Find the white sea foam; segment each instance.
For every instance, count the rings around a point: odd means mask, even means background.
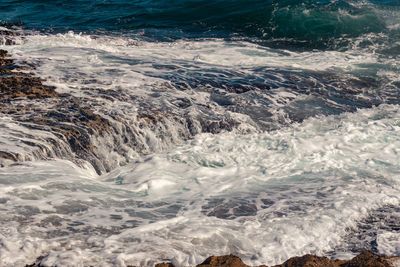
[[[361,44],[366,38],[373,41],[374,36],[366,36],[354,41],[354,48],[343,52],[333,51],[293,52],[280,49],[273,49],[242,41],[204,40],[153,43],[130,37],[95,36],[70,32],[65,34],[49,35],[36,34],[25,36],[22,45],[7,47],[18,60],[38,63],[36,73],[60,91],[83,97],[95,112],[107,118],[122,118],[141,134],[137,142],[144,146],[143,152],[160,151],[149,157],[139,156],[132,147],[118,147],[133,163],[97,178],[92,168],[78,168],[73,162],[58,160],[14,163],[6,162],[8,166],[0,169],[0,210],[0,266],[31,264],[39,256],[44,256],[41,263],[45,266],[120,266],[133,265],[146,266],[168,259],[177,266],[196,265],[210,255],[234,253],[240,256],[250,265],[280,263],[289,257],[306,253],[324,254],[342,246],[349,229],[357,229],[357,222],[368,216],[369,212],[382,206],[399,204],[400,110],[398,106],[384,105],[372,109],[332,116],[321,116],[318,95],[299,93],[297,79],[303,71],[334,71],[347,74],[376,72],[382,62],[375,50],[379,45],[363,49]],[[203,134],[173,149],[170,144],[182,142],[183,125],[167,119],[152,129],[136,125],[140,109],[164,111],[158,117],[183,110],[175,107],[177,98],[192,104],[178,116],[194,118],[208,115],[218,121],[225,116],[241,124],[231,133]],[[28,129],[10,117],[4,115],[0,120],[0,144],[3,151],[31,154],[33,148],[21,142],[34,138],[35,142],[56,137],[44,131]],[[226,90],[215,96],[207,90],[213,81],[228,81],[240,77],[245,83],[250,75],[256,84],[275,80],[277,86],[270,90],[256,90],[233,96]],[[93,141],[100,155],[114,162],[122,161],[120,154],[111,149],[115,136],[105,135]],[[383,253],[398,254],[397,233],[388,231],[377,234],[378,250]],[[256,114],[270,124],[268,113],[281,130],[262,134],[249,116]],[[397,59],[393,58],[384,63],[389,67],[378,72],[379,77],[392,79],[398,71]],[[305,122],[284,127],[280,123],[288,117],[284,109],[290,109]],[[307,88],[319,90],[317,78],[307,76]],[[237,113],[224,107],[232,103],[241,108],[250,108],[249,112]],[[101,96],[98,89],[114,94],[112,100]],[[368,99],[367,89],[362,88],[357,97]],[[115,119],[115,127],[121,132],[126,125]],[[182,90],[175,87],[174,80],[185,84]],[[340,106],[338,102],[328,99],[331,107]],[[49,146],[49,158],[58,157]],[[189,81],[196,78],[197,89]],[[194,129],[200,128],[198,121],[194,120]],[[338,91],[351,90],[346,85]],[[252,131],[251,136],[238,134]],[[286,84],[288,76],[295,78]]]
[[[367,216],[370,211],[386,205],[398,205],[400,201],[399,151],[400,143],[400,110],[398,106],[383,105],[377,108],[339,115],[308,119],[302,123],[280,131],[242,136],[230,133],[218,135],[204,134],[166,153],[160,153],[145,158],[98,178],[63,161],[32,162],[0,169],[2,221],[0,229],[1,247],[1,266],[30,263],[36,256],[44,255],[43,265],[84,266],[88,265],[115,266],[137,265],[146,266],[168,259],[178,266],[196,265],[210,255],[233,253],[242,257],[246,263],[255,265],[280,263],[289,257],[306,253],[323,254],[341,246],[348,229],[357,229],[357,221]],[[395,254],[400,252],[395,237],[399,233],[383,232],[376,235],[379,252]]]
[[[273,67],[321,71],[330,70],[354,71],[362,69],[366,64],[379,64],[379,56],[372,49],[381,47],[378,43],[374,46],[366,48],[360,48],[360,43],[366,40],[374,42],[379,38],[386,38],[383,34],[369,34],[353,40],[354,50],[341,51],[325,51],[297,52],[281,49],[274,49],[243,41],[236,41],[228,42],[218,39],[193,41],[189,40],[181,40],[174,42],[147,42],[133,37],[118,37],[91,35],[71,32],[65,34],[47,35],[37,34],[26,36],[25,44],[6,49],[13,51],[14,56],[19,54],[25,59],[38,60],[42,61],[42,72],[48,74],[47,70],[52,66],[52,76],[61,77],[66,74],[53,75],[54,71],[70,67],[75,67],[88,75],[91,70],[87,68],[99,69],[97,78],[104,78],[104,68],[113,66],[118,62],[120,71],[132,71],[132,66],[136,64],[135,75],[146,73],[146,68],[152,69],[150,63],[157,63],[162,64],[169,63],[173,65],[186,64],[208,64],[218,66],[247,68],[268,66]],[[140,75],[135,80],[133,85],[142,85]],[[93,63],[83,68],[82,63]],[[140,61],[138,65],[134,61]]]
[[[216,39],[192,40],[183,40],[172,42],[148,42],[134,36],[120,36],[92,35],[71,32],[57,35],[33,34],[25,36],[25,44],[5,48],[21,61],[37,63],[37,74],[46,79],[46,83],[56,86],[58,92],[67,93],[90,99],[97,112],[132,118],[136,117],[139,103],[146,103],[146,109],[176,109],[177,99],[184,100],[192,105],[186,115],[193,118],[206,112],[204,107],[211,108],[211,113],[226,116],[240,123],[245,122],[240,126],[254,131],[254,124],[262,125],[261,128],[277,128],[275,123],[291,122],[291,112],[298,109],[298,105],[307,106],[303,112],[296,112],[299,120],[319,112],[326,115],[330,107],[349,111],[348,102],[337,101],[336,94],[331,88],[339,87],[338,92],[353,101],[360,101],[362,106],[370,106],[385,99],[386,88],[396,87],[383,85],[371,90],[368,86],[371,80],[364,81],[351,75],[371,76],[375,79],[392,79],[399,70],[397,58],[382,58],[376,51],[385,47],[375,40],[385,39],[386,36],[370,34],[352,40],[353,48],[342,51],[312,51],[296,52],[283,49],[274,49],[245,41],[228,41]],[[252,89],[246,94],[232,94],[238,84]],[[115,97],[112,103],[102,96],[97,90],[104,90]],[[254,122],[242,117],[238,113],[249,115]],[[231,105],[240,107],[230,109],[238,112],[227,112]],[[390,103],[394,101],[397,90],[391,89],[394,93]],[[365,48],[362,44],[366,41],[373,43]],[[320,95],[324,96],[323,101],[318,99]],[[347,83],[348,79],[355,84]],[[332,77],[332,72],[338,75]],[[160,147],[170,147],[164,144]]]
[[[383,231],[378,233],[377,240],[379,253],[386,255],[399,255],[400,253],[400,233],[386,232]]]

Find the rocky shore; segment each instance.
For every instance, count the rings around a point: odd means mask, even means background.
[[[271,267],[394,267],[400,265],[400,257],[391,257],[379,256],[368,251],[365,251],[350,260],[331,260],[326,257],[322,257],[308,254],[300,257],[293,257],[281,264],[273,266]],[[197,267],[245,267],[250,267],[242,262],[241,258],[231,255],[227,256],[212,256],[207,259]],[[267,267],[266,265],[258,266],[259,267]],[[162,265],[156,266],[157,267],[163,267]]]
[[[309,254],[297,257],[293,257],[281,264],[272,266],[270,267],[396,267],[400,266],[400,257],[396,256],[380,256],[368,251],[365,251],[350,260],[332,260],[328,258]],[[227,255],[223,256],[211,256],[195,267],[251,267],[244,263],[239,257],[232,255]],[[155,267],[176,267],[171,263],[165,262],[156,264]],[[27,265],[24,267],[41,267],[40,260],[38,258],[38,262],[33,264]],[[256,266],[259,267],[269,267],[266,265]],[[127,266],[130,267],[136,267],[134,266]]]
[[[95,88],[84,89],[81,96],[59,92],[33,73],[35,67],[25,62],[17,62],[4,50],[0,50],[0,117],[4,120],[0,122],[5,130],[15,133],[12,141],[17,140],[23,149],[19,151],[4,149],[0,150],[0,167],[24,161],[58,158],[70,160],[83,167],[87,162],[100,175],[132,160],[137,153],[141,155],[155,151],[154,140],[162,140],[161,144],[172,144],[176,142],[189,139],[201,132],[217,133],[224,130],[231,131],[240,123],[229,117],[215,118],[205,113],[197,117],[184,115],[193,104],[187,99],[177,99],[174,103],[181,111],[153,108],[148,102],[135,99],[121,91],[106,90]],[[326,257],[307,255],[291,258],[276,267],[319,267],[349,267],[353,266],[380,267],[400,267],[400,257],[383,257],[367,251],[350,260],[332,260]],[[240,267],[248,266],[239,258],[232,255],[226,256],[213,256],[206,259],[199,267],[225,266]],[[127,117],[112,110],[107,110],[107,105],[128,100],[140,102],[137,110],[131,114],[132,118]],[[0,31],[4,45],[15,45],[13,38],[19,34],[11,31]],[[239,95],[248,89],[226,88],[227,90]],[[173,263],[158,263],[155,267],[173,267]],[[225,217],[224,213],[209,213],[208,216]],[[373,219],[378,216],[372,216],[365,229],[370,229]],[[42,266],[39,259],[34,263],[26,266]],[[168,124],[174,124],[175,133],[171,133]],[[101,96],[102,100],[96,100],[96,96]],[[215,101],[223,101],[213,96]],[[396,217],[393,224],[397,227]],[[30,134],[33,130],[37,135]],[[256,212],[253,208],[249,212]]]
[[[248,133],[274,129],[291,122],[300,122],[315,113],[292,112],[291,102],[297,94],[310,94],[314,97],[323,99],[331,97],[332,92],[324,92],[324,84],[342,79],[323,73],[313,78],[311,73],[300,80],[289,73],[276,73],[284,76],[289,83],[276,83],[275,87],[291,87],[294,81],[299,88],[287,96],[273,96],[280,91],[275,92],[268,86],[258,82],[251,82],[247,84],[211,83],[196,79],[184,83],[171,77],[169,81],[159,85],[136,89],[130,91],[117,86],[109,89],[100,88],[81,77],[75,77],[70,80],[83,79],[78,88],[69,88],[64,94],[34,74],[35,66],[26,62],[17,62],[3,49],[0,54],[0,114],[4,119],[3,126],[10,128],[8,134],[15,135],[21,151],[0,150],[0,167],[17,162],[58,158],[69,160],[80,166],[93,168],[98,174],[103,174],[135,160],[140,156],[166,150],[183,141],[191,139],[199,133],[212,133],[229,132]],[[350,98],[349,104],[342,107],[329,107],[343,111],[354,111],[356,107],[370,107],[379,103],[374,100],[360,100],[355,96],[369,86],[369,82],[349,80],[342,84],[335,82],[334,87],[341,88],[332,97]],[[0,32],[0,45],[15,45],[23,43],[27,37],[21,33],[3,28]],[[261,99],[266,106],[249,105],[249,100],[245,93]],[[279,98],[280,103],[276,108],[270,99]],[[30,131],[38,131],[38,136],[29,135]],[[313,82],[311,88],[308,80],[309,76]],[[11,140],[1,140],[5,144]]]
[[[16,64],[15,60],[9,57],[7,51],[0,49],[0,114],[19,125],[32,130],[46,131],[53,134],[44,139],[26,136],[21,136],[21,144],[31,147],[30,153],[21,153],[6,150],[0,151],[0,165],[3,166],[10,162],[26,161],[36,159],[45,159],[58,157],[63,158],[69,158],[76,162],[86,158],[93,165],[98,173],[104,172],[104,167],[96,160],[95,149],[91,141],[92,136],[110,131],[110,125],[106,120],[95,114],[87,107],[80,105],[83,100],[67,94],[60,94],[55,91],[55,87],[42,84],[43,80],[35,76],[31,71],[35,67],[24,64]]]
[[[215,118],[206,114],[196,115],[185,115],[192,105],[188,100],[178,99],[173,103],[180,108],[174,109],[166,107],[162,109],[152,106],[150,101],[144,101],[122,91],[104,90],[97,88],[83,88],[79,96],[67,93],[57,92],[55,87],[46,85],[45,81],[34,74],[35,66],[25,62],[17,62],[4,50],[0,50],[0,110],[1,126],[14,136],[11,140],[1,140],[2,143],[15,142],[21,147],[20,151],[1,149],[0,154],[0,166],[4,166],[19,162],[35,160],[44,160],[57,158],[69,160],[82,167],[93,167],[97,174],[108,172],[133,160],[139,155],[144,155],[165,149],[175,144],[191,138],[201,132],[217,133],[223,130],[232,131],[239,123],[226,116]],[[8,45],[14,44],[13,39],[18,34],[11,31],[0,31],[0,37],[8,39],[2,43]],[[128,101],[131,105],[126,114],[112,108],[117,102],[124,106]],[[33,136],[31,131],[36,131],[39,135]]]

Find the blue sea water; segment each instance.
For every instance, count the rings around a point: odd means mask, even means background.
[[[152,266],[155,262],[171,261],[177,266],[194,266],[210,255],[234,253],[251,265],[281,263],[290,257],[310,253],[337,258],[349,258],[365,249],[387,255],[400,255],[399,207],[400,197],[400,6],[399,0],[323,0],[214,0],[149,1],[129,0],[0,0],[0,31],[14,31],[17,36],[0,36],[0,48],[7,50],[17,63],[35,65],[34,73],[58,91],[80,99],[72,105],[61,106],[52,100],[34,100],[19,98],[3,104],[30,107],[24,114],[0,113],[0,150],[15,155],[19,162],[0,161],[0,266],[20,266],[40,261],[43,266]],[[56,114],[54,120],[68,128],[73,123],[67,119],[77,106],[82,105],[108,121],[113,130],[88,136],[94,152],[88,158],[74,152],[64,136],[32,119],[35,114]]]
[[[315,48],[319,45],[324,46],[335,43],[334,39],[345,38],[352,38],[370,33],[392,32],[397,30],[388,28],[388,24],[396,24],[399,1],[317,1],[313,0],[305,1],[286,0],[282,1],[261,0],[241,1],[229,1],[225,0],[209,1],[94,1],[90,0],[56,1],[15,1],[5,0],[0,3],[2,12],[1,20],[5,23],[22,23],[27,28],[52,31],[64,31],[68,30],[83,31],[143,32],[155,37],[175,39],[189,37],[195,38],[204,37],[240,37],[267,41],[276,38],[292,39],[292,41],[304,42],[306,47]]]

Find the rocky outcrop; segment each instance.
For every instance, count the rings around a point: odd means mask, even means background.
[[[12,45],[16,44],[15,39],[14,41],[13,37],[20,36],[20,34],[14,31],[9,30],[5,29],[0,29],[0,46],[1,44],[6,45]]]
[[[308,254],[300,257],[295,257],[291,258],[282,264],[274,266],[275,267],[326,267],[339,267],[338,262],[334,261],[331,260],[326,257],[321,257],[313,255]]]
[[[281,264],[273,266],[271,267],[394,267],[395,262],[400,262],[400,257],[392,257],[380,256],[368,251],[365,251],[350,260],[331,260],[326,257],[322,257],[308,254],[300,257],[293,257]],[[251,267],[245,264],[239,257],[232,255],[226,255],[224,256],[212,256],[208,258],[202,263],[195,267]],[[174,266],[170,263],[162,263],[165,264],[171,264],[169,265],[162,265],[165,266]],[[260,267],[268,267],[265,265],[261,265]],[[161,265],[156,265],[156,267],[161,267]]]
[[[156,267],[173,267],[175,266],[171,263],[159,263],[154,266]]]
[[[96,161],[94,146],[91,140],[92,136],[109,131],[110,125],[108,121],[92,111],[90,108],[82,104],[83,100],[67,94],[60,94],[56,92],[55,87],[43,84],[43,80],[28,72],[31,67],[24,65],[17,65],[14,60],[10,58],[5,50],[0,50],[0,113],[12,118],[20,125],[31,129],[42,130],[53,133],[54,138],[45,140],[45,144],[32,140],[28,141],[26,138],[22,138],[21,142],[28,146],[35,147],[39,150],[33,157],[40,159],[45,159],[51,157],[57,157],[73,159],[75,154],[76,158],[75,161],[79,161],[79,159],[86,159],[93,165],[98,173],[104,172],[104,167]],[[0,158],[13,161],[17,161],[29,159],[12,151],[0,151]]]
[[[140,156],[167,149],[178,143],[192,138],[199,133],[219,133],[223,131],[235,131],[244,132],[257,131],[256,127],[250,126],[239,129],[242,121],[247,121],[245,117],[237,117],[231,112],[219,107],[216,102],[187,97],[175,94],[165,102],[161,96],[166,91],[171,90],[167,84],[163,87],[145,88],[150,91],[143,94],[136,94],[124,89],[118,88],[102,89],[95,86],[86,88],[83,83],[75,95],[73,90],[61,93],[53,86],[34,74],[36,66],[13,59],[6,50],[0,50],[0,128],[4,134],[0,138],[0,142],[7,145],[0,148],[0,167],[22,161],[43,160],[56,158],[67,159],[82,167],[92,167],[99,175],[136,159]],[[15,31],[0,27],[0,45],[14,45],[26,37]],[[229,90],[239,93],[246,89]]]
[[[337,266],[344,267],[394,267],[393,262],[399,260],[400,260],[400,258],[398,257],[387,257],[379,256],[373,253],[368,251],[365,251],[360,254],[351,260],[343,263]]]
[[[299,257],[293,257],[281,264],[273,266],[271,267],[397,267],[400,262],[400,257],[394,256],[390,257],[386,256],[380,256],[368,251],[365,251],[350,260],[331,260],[326,257],[322,257],[309,254]],[[211,256],[195,267],[251,267],[245,264],[240,258],[234,255],[227,255],[223,256]],[[156,264],[155,267],[174,267],[173,263],[165,262]],[[24,267],[41,267],[40,263],[36,264],[27,265]],[[259,267],[269,267],[265,265],[260,265]],[[131,267],[135,266],[127,266]]]
[[[301,257],[295,257],[291,258],[282,264],[273,266],[274,267],[395,267],[394,262],[399,261],[400,264],[400,257],[392,257],[380,256],[373,253],[369,251],[365,251],[350,260],[331,260],[326,257],[321,257],[313,255],[305,255]]]
[[[143,155],[168,148],[172,145],[182,141],[187,140],[202,132],[215,133],[234,130],[240,123],[226,115],[217,116],[212,113],[207,113],[207,107],[201,112],[188,115],[192,104],[186,99],[177,99],[173,102],[176,107],[154,107],[151,100],[140,100],[131,95],[127,95],[125,91],[106,90],[95,88],[82,88],[78,96],[65,93],[59,93],[54,86],[47,85],[44,80],[33,74],[35,67],[24,62],[17,62],[4,50],[0,50],[0,124],[9,128],[9,139],[23,147],[18,151],[0,148],[0,166],[6,166],[14,162],[58,158],[70,160],[81,166],[91,165],[99,175],[135,159],[139,155]],[[130,105],[128,113],[112,107],[115,102]],[[2,31],[0,35],[12,33]],[[37,135],[30,134],[33,130]],[[1,140],[6,143],[10,140]],[[7,134],[2,137],[7,139]]]
[[[217,266],[224,267],[222,266],[239,267],[249,267],[248,265],[244,264],[240,258],[236,256],[232,255],[228,255],[224,256],[212,256],[208,258],[202,263],[196,266],[199,267],[212,267]]]

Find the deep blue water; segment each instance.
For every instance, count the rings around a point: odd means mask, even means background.
[[[23,0],[3,0],[0,4],[0,18],[3,23],[22,23],[26,28],[60,32],[70,30],[91,32],[98,31],[133,33],[141,32],[145,36],[158,40],[186,38],[216,37],[231,38],[244,38],[259,42],[269,42],[304,48],[324,48],[335,49],[348,45],[347,39],[356,37],[370,33],[387,33],[398,38],[399,32],[399,27],[388,27],[392,20],[396,20],[399,9],[400,1],[396,0],[376,1],[363,1],[341,0],[336,1],[296,0],[222,0],[210,1],[200,0],[168,1],[163,0],[149,1],[109,0],[73,0],[69,1]]]

